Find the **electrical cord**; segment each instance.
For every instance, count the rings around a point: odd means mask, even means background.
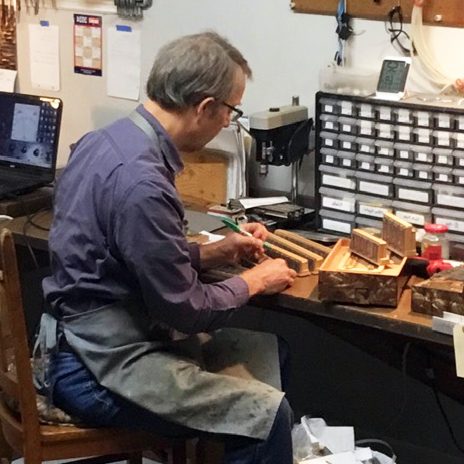
[[[23,241],[25,245],[28,250],[34,265],[36,269],[40,268],[37,258],[30,241],[28,234],[28,228],[31,226],[35,227],[40,230],[49,231],[49,229],[38,224],[34,220],[39,214],[49,210],[51,208],[42,208],[32,214],[30,213],[29,208],[27,204],[24,200],[21,195],[11,195],[14,199],[19,201],[24,212],[26,216],[26,219],[23,225],[22,230],[22,235]]]
[[[402,403],[398,413],[391,421],[386,427],[385,430],[386,431],[390,430],[393,425],[400,419],[404,412],[407,404],[408,399],[407,384],[407,362],[409,351],[411,347],[411,342],[407,342],[404,347],[403,350],[401,363],[402,381]]]
[[[397,5],[390,10],[387,17],[388,18],[385,22],[385,27],[386,31],[390,36],[390,41],[393,46],[404,55],[408,56],[415,52],[412,49],[412,45],[410,45],[411,48],[405,47],[400,39],[406,38],[411,44],[411,40],[409,35],[403,28],[403,14],[402,10],[401,5]]]
[[[430,380],[430,382],[435,399],[440,412],[444,420],[446,426],[450,434],[452,440],[456,447],[460,452],[464,453],[464,447],[459,443],[455,433],[449,419],[442,402],[435,382],[435,378],[434,371],[431,360],[431,355],[429,350],[426,350],[427,366],[427,375]]]

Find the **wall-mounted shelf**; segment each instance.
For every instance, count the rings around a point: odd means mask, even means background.
[[[425,0],[424,5],[424,23],[443,26],[460,27],[464,26],[464,9],[462,0]],[[386,20],[388,15],[392,8],[398,5],[398,0],[383,0],[377,3],[372,0],[356,1],[351,0],[347,2],[347,12],[352,17],[376,20]],[[330,15],[335,15],[337,10],[338,0],[293,0],[290,4],[293,11],[300,13],[304,13]],[[404,22],[410,22],[412,9],[415,0],[401,0],[400,4],[403,12]]]

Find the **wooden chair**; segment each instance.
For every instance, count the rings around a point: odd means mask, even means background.
[[[78,461],[99,463],[127,459],[130,464],[142,463],[142,451],[151,449],[159,456],[163,456],[163,462],[171,464],[186,464],[185,440],[168,439],[144,432],[113,428],[82,428],[72,425],[44,425],[40,423],[36,400],[36,393],[33,383],[25,323],[14,243],[10,230],[3,229],[0,235],[0,389],[0,419],[4,437],[0,437],[0,453],[1,462],[11,462],[13,452],[23,456],[25,464],[37,464],[43,461],[63,459],[76,459],[92,456],[105,456],[105,459],[95,458]],[[19,414],[12,410],[5,401],[6,396],[19,404]],[[2,446],[3,438],[11,449]]]

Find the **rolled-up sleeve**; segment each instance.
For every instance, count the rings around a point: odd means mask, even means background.
[[[188,244],[182,232],[182,217],[175,191],[161,181],[146,180],[141,182],[125,197],[115,221],[114,230],[115,241],[130,272],[136,276],[142,298],[156,320],[184,333],[197,333],[212,330],[223,325],[234,309],[245,304],[249,298],[248,286],[242,278],[237,276],[218,283],[206,284],[199,281],[198,272],[200,262],[199,249]]]

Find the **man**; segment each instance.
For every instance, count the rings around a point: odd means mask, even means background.
[[[266,231],[259,223],[242,226],[252,237],[232,233],[218,243],[203,246],[189,245],[182,232],[184,213],[174,185],[175,175],[183,168],[179,152],[200,149],[229,123],[241,101],[250,68],[239,51],[214,32],[182,37],[162,47],[155,61],[147,85],[148,101],[129,117],[86,135],[75,145],[56,191],[53,223],[49,238],[52,273],[43,283],[44,291],[53,318],[47,315],[43,320],[39,340],[44,347],[57,319],[57,350],[51,362],[48,388],[56,405],[90,425],[133,426],[179,436],[194,431],[219,433],[226,438],[226,463],[292,464],[291,434],[292,412],[281,391],[258,380],[241,378],[207,370],[202,363],[201,333],[209,332],[213,339],[235,308],[244,305],[252,295],[277,293],[293,283],[295,272],[282,260],[268,259],[237,276],[219,283],[205,284],[199,280],[198,271],[217,264],[237,262],[240,258],[262,254]]]

